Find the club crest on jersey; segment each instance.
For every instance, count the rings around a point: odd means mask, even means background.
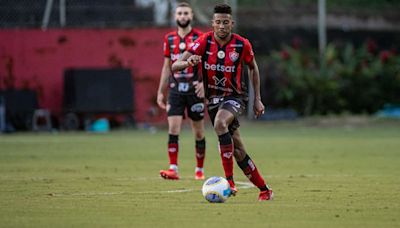
[[[221,50],[220,51],[219,50],[217,54],[218,58],[222,59],[225,58],[225,52]]]
[[[229,53],[229,58],[230,58],[232,62],[234,62],[238,59],[239,55],[240,54],[235,51],[233,51]]]
[[[187,45],[183,42],[182,41],[179,45],[179,49],[181,50],[185,50],[186,46]]]

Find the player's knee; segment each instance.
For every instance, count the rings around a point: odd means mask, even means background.
[[[201,128],[195,128],[194,131],[194,135],[196,139],[196,140],[200,140],[204,138],[204,130]]]
[[[199,130],[195,131],[195,136],[196,140],[200,140],[204,138],[204,135],[202,130]]]
[[[219,119],[216,119],[214,125],[214,129],[217,134],[221,134],[227,132],[228,130],[228,124],[226,122]]]
[[[180,127],[178,126],[170,126],[169,129],[169,134],[175,135],[179,135],[180,133]]]

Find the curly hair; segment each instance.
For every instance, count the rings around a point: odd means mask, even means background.
[[[219,4],[215,6],[214,9],[214,13],[229,14],[231,15],[232,14],[232,10],[230,6],[226,4]]]

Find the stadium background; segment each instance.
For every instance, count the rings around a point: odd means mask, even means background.
[[[323,60],[318,59],[318,1],[232,0],[227,2],[232,4],[237,23],[236,31],[251,39],[259,62],[262,79],[262,96],[270,111],[263,119],[284,119],[302,116],[347,112],[375,114],[384,107],[399,104],[399,48],[400,39],[399,12],[400,4],[396,1],[381,1],[345,0],[327,1],[326,6],[327,45]],[[136,123],[159,123],[165,120],[165,114],[157,108],[155,101],[160,71],[163,59],[161,49],[163,35],[175,25],[169,14],[177,1],[155,0],[151,1],[137,0],[120,0],[116,1],[100,0],[37,0],[23,0],[7,1],[3,0],[0,5],[0,90],[31,90],[37,94],[38,108],[50,110],[53,126],[61,128],[67,112],[63,104],[64,94],[64,74],[66,70],[83,68],[100,69],[130,69],[133,87],[133,111],[128,113]],[[200,1],[192,0],[195,11],[195,25],[204,30],[209,29],[209,20],[215,1]],[[125,112],[123,117],[116,115],[120,125],[127,117]],[[320,71],[323,64],[328,65],[324,72]]]

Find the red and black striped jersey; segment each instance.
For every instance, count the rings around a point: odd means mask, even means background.
[[[184,51],[185,51],[194,44],[193,43],[198,37],[202,35],[202,31],[193,28],[185,37],[180,37],[177,31],[171,32],[165,35],[164,40],[164,47],[163,45],[164,52],[164,56],[171,59],[171,65],[180,58]],[[169,79],[169,84],[170,92],[182,93],[189,94],[194,94],[194,90],[193,81],[199,81],[198,66],[194,67],[189,67],[181,71],[174,72]]]
[[[216,40],[212,31],[211,31],[204,34],[196,40],[188,51],[194,54],[202,56],[202,66],[203,78],[206,88],[206,97],[209,99],[216,97],[237,96],[248,98],[248,82],[242,73],[243,63],[250,64],[254,57],[254,54],[250,42],[246,39],[237,34],[232,34],[231,40],[223,46],[220,46]]]

